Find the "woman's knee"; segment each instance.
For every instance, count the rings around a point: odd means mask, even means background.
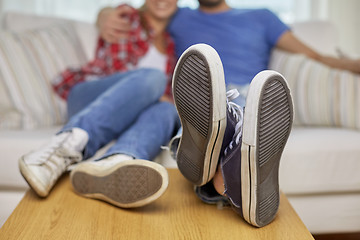
[[[71,88],[71,89],[67,98],[67,110],[68,118],[70,118],[83,109],[84,107],[80,100],[82,99],[83,88],[80,83],[76,85]]]
[[[78,93],[82,91],[82,87],[78,85],[82,85],[80,84],[78,84],[74,86],[70,89],[67,100],[68,102],[72,102],[73,99],[77,97],[75,96],[77,96],[80,94]]]
[[[158,70],[154,69],[139,69],[137,73],[139,75],[142,82],[141,84],[144,86],[147,91],[150,91],[158,98],[162,96],[165,90],[167,83],[167,76],[162,72]]]

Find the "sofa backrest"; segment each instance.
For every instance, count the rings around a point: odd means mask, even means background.
[[[304,55],[298,54],[293,54],[275,49],[270,60],[269,68],[277,71],[284,75],[288,82],[291,90],[294,104],[295,116],[295,125],[302,126],[320,126],[349,128],[360,130],[360,83],[360,75],[344,70],[332,68],[326,65],[308,58]],[[294,33],[298,38],[317,51],[327,55],[338,56],[340,52],[338,48],[338,34],[336,28],[331,23],[322,21],[309,21],[311,22],[298,23],[294,24],[292,28]]]
[[[89,24],[79,23],[61,19],[14,13],[6,13],[4,17],[3,24],[4,29],[0,35],[0,129],[32,129],[52,126],[62,124],[66,121],[66,110],[65,103],[52,91],[52,83],[57,75],[68,67],[75,67],[80,66],[88,62],[89,58],[85,53],[83,43],[90,44],[92,39],[96,39],[96,34],[91,34],[88,32],[95,29]],[[94,51],[95,46],[88,46]]]
[[[55,17],[51,16],[40,16],[31,14],[27,14],[15,12],[5,12],[3,18],[2,23],[4,30],[9,30],[15,32],[23,32],[27,30],[42,29],[51,26],[59,24],[67,23],[71,24],[74,28],[81,43],[82,49],[85,52],[87,60],[90,60],[94,58],[95,49],[97,40],[98,33],[96,28],[94,24],[72,20]]]
[[[296,36],[302,41],[309,46],[319,52],[323,54],[335,56],[339,55],[338,54],[339,40],[339,35],[338,31],[335,26],[331,22],[327,21],[314,20],[312,21],[308,21],[295,23],[291,25],[291,28],[295,36]]]

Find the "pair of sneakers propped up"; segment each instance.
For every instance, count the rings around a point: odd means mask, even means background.
[[[174,144],[169,148],[174,150],[179,170],[190,182],[197,186],[196,194],[204,201],[210,203],[222,199],[231,204],[235,212],[253,226],[261,227],[270,223],[276,215],[279,205],[279,191],[278,174],[281,155],[291,130],[293,117],[293,107],[290,92],[285,79],[279,73],[272,71],[264,71],[257,74],[250,84],[245,107],[240,107],[231,101],[237,96],[236,90],[231,90],[226,93],[224,74],[221,60],[216,51],[208,45],[196,44],[187,49],[178,60],[173,77],[173,92],[175,104],[182,126],[182,134],[179,141],[170,141]],[[23,156],[19,161],[20,172],[31,187],[40,197],[46,197],[62,174],[74,163],[78,163],[71,172],[70,177],[74,191],[83,196],[102,200],[119,207],[128,208],[144,206],[159,198],[165,192],[169,181],[166,169],[157,163],[120,154],[116,154],[94,161],[87,161],[80,163],[88,138],[87,132],[79,128],[74,128],[68,131],[57,134],[42,148]],[[220,194],[216,193],[214,186],[214,176],[222,185]]]

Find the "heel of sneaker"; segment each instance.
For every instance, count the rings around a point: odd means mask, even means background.
[[[156,200],[164,193],[168,186],[169,180],[167,170],[159,164],[145,160],[138,159],[136,160],[123,161],[107,169],[97,169],[91,166],[88,167],[84,164],[76,169],[74,169],[70,176],[72,185],[75,191],[80,195],[84,197],[102,200],[119,207],[124,208],[132,208],[144,206]]]
[[[220,58],[216,51],[208,45],[204,44],[197,44],[188,48],[181,56],[175,68],[173,80],[173,90],[175,103],[181,122],[183,129],[183,133],[177,153],[177,159],[178,167],[182,174],[192,183],[200,186],[205,184],[212,178],[215,173],[226,124],[226,99],[224,73]]]
[[[248,148],[243,155],[242,168],[242,172],[244,179],[242,186],[244,218],[252,225],[260,227],[265,226],[273,220],[278,210],[279,204],[279,188],[278,175],[280,159],[291,130],[293,117],[293,106],[290,91],[286,81],[280,74],[274,71],[263,71],[256,76],[250,86],[249,93],[246,104],[244,119],[243,144]]]

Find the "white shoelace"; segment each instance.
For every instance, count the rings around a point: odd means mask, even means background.
[[[224,154],[227,155],[228,151],[232,149],[233,149],[234,144],[238,146],[240,139],[242,135],[243,117],[243,108],[233,102],[230,102],[239,96],[239,92],[235,89],[230,89],[232,90],[227,91],[226,95],[227,97],[227,101],[228,111],[233,114],[234,118],[236,119],[237,123],[235,126],[235,131],[233,139],[229,144],[229,145],[225,150]]]
[[[74,162],[76,162],[81,161],[82,157],[81,154],[76,151],[71,151],[62,147],[62,146],[65,140],[66,141],[69,136],[68,134],[59,134],[61,135],[54,136],[49,142],[49,143],[39,150],[33,153],[31,157],[26,159],[26,163],[28,164],[35,165],[41,165],[49,161],[50,156],[52,155],[56,155],[63,158],[65,161],[65,165],[68,165]]]

